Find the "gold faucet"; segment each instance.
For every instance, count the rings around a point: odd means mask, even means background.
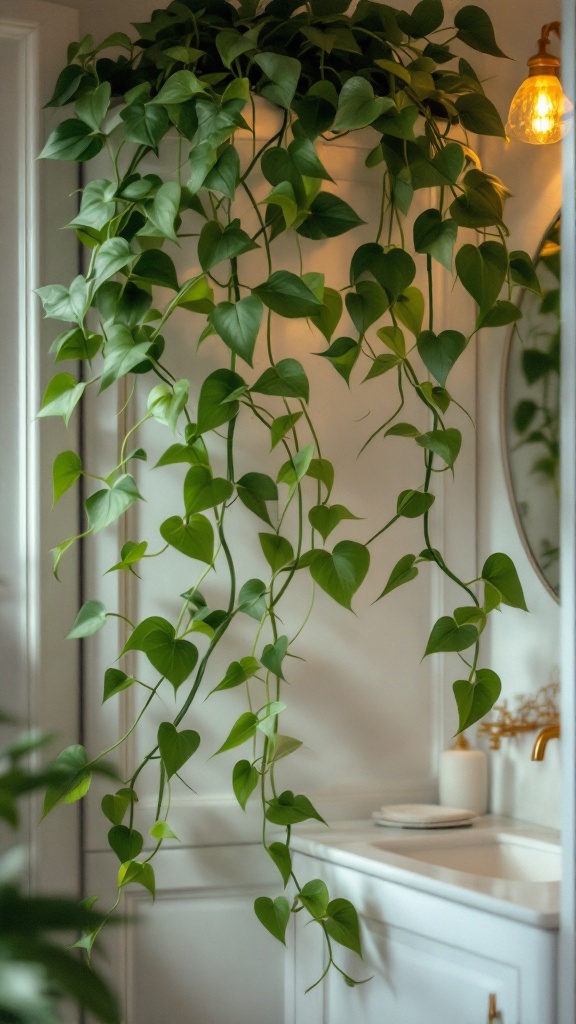
[[[532,761],[543,761],[547,744],[550,739],[560,739],[560,725],[557,723],[548,725],[541,729],[535,741],[531,756]]]
[[[493,708],[495,717],[480,723],[478,733],[488,735],[491,750],[499,750],[502,737],[513,737],[523,733],[557,725],[559,721],[559,711],[556,698],[559,690],[559,684],[554,682],[541,687],[535,695],[520,695],[516,697],[516,709],[509,709],[506,699]]]

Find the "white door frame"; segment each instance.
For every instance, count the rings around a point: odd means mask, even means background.
[[[562,261],[562,389],[561,393],[562,425],[561,443],[562,457],[561,558],[561,664],[562,686],[561,693],[562,745],[562,827],[563,877],[561,893],[561,922],[559,948],[559,998],[558,1021],[562,1023],[576,1020],[576,900],[575,885],[576,863],[576,616],[576,349],[574,335],[576,319],[576,206],[575,199],[576,177],[576,142],[573,130],[565,140],[563,146]],[[575,102],[575,66],[576,20],[573,0],[563,0],[562,19],[562,75],[563,87],[571,102]]]
[[[50,516],[52,463],[57,452],[76,446],[74,425],[67,433],[60,421],[35,419],[53,363],[47,348],[59,328],[54,322],[44,322],[34,289],[43,284],[69,280],[77,271],[77,247],[73,232],[61,232],[60,227],[74,216],[78,175],[76,165],[52,164],[36,160],[49,130],[61,116],[60,111],[42,110],[66,61],[67,42],[78,34],[78,11],[41,0],[0,0],[0,39],[10,53],[10,80],[3,83],[3,102],[12,104],[15,116],[7,118],[10,138],[2,138],[2,145],[11,147],[12,165],[0,166],[0,186],[10,198],[9,234],[3,254],[4,270],[10,281],[8,296],[16,336],[2,337],[4,366],[9,363],[16,384],[4,399],[10,406],[12,480],[3,484],[2,501],[18,504],[18,516],[9,541],[2,626],[15,651],[13,673],[10,663],[0,665],[2,710],[13,711],[25,728],[34,726],[56,736],[53,744],[42,753],[43,760],[78,739],[80,697],[76,645],[62,643],[77,609],[78,565],[73,555],[63,576],[66,582],[58,584],[52,574],[50,548],[77,531],[78,509],[74,499]],[[78,816],[65,809],[65,823],[56,812],[40,828],[41,798],[35,797],[27,805],[22,829],[33,850],[32,885],[43,890],[80,891],[80,853]],[[19,438],[16,459],[13,438]]]

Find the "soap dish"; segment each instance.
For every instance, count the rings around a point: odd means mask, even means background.
[[[478,815],[473,811],[430,804],[400,804],[384,806],[371,814],[375,824],[390,827],[429,829],[463,827],[469,825]]]

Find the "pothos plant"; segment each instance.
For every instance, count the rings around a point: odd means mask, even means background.
[[[478,6],[463,6],[446,26],[441,0],[421,0],[411,13],[367,0],[348,13],[348,0],[243,0],[238,7],[224,0],[175,0],[136,27],[137,42],[118,32],[97,46],[91,36],[71,45],[50,105],[75,107],[50,135],[41,157],[87,163],[106,148],[110,156],[109,176],[85,181],[78,214],[71,223],[86,251],[86,271],[69,285],[49,285],[38,290],[47,316],[68,323],[52,344],[56,362],[83,363],[83,373],[58,372],[48,385],[39,415],[70,418],[86,389],[102,392],[125,378],[128,409],[143,390],[148,399],[144,419],[156,424],[169,441],[153,472],[181,472],[182,500],[158,527],[163,546],[136,537],[123,545],[113,570],[136,574],[145,561],[173,548],[198,576],[170,618],[155,614],[129,626],[119,665],[105,672],[104,700],[140,687],[145,697],[129,736],[164,689],[176,692],[178,711],[159,726],[156,742],[123,785],[103,798],[111,847],[119,857],[118,894],[131,882],[154,891],[153,858],[165,839],[175,838],[168,819],[174,780],[192,780],[201,727],[198,697],[222,702],[228,690],[244,686],[248,705],[215,753],[246,747],[233,770],[232,788],[242,809],[257,789],[263,814],[262,841],[288,894],[254,901],[261,923],[283,943],[290,914],[304,912],[324,931],[327,963],[355,984],[335,962],[335,943],[361,953],[357,914],[349,900],[331,896],[322,881],[295,878],[289,844],[293,824],[322,817],[306,796],[278,785],[279,763],[302,744],[282,730],[287,666],[298,645],[281,625],[294,579],[304,575],[346,609],[365,579],[374,543],[401,518],[422,520],[423,549],[400,557],[380,596],[412,581],[424,564],[449,577],[462,591],[462,605],[437,620],[423,649],[426,655],[455,651],[465,668],[453,685],[462,730],[488,712],[500,693],[500,680],[492,669],[479,666],[480,639],[489,614],[502,605],[526,608],[513,562],[501,552],[489,556],[477,581],[462,579],[434,544],[429,520],[437,474],[453,470],[461,448],[460,407],[445,386],[451,370],[477,331],[509,324],[521,316],[511,297],[515,284],[539,290],[530,256],[508,249],[503,207],[508,190],[482,166],[468,134],[506,137],[503,124],[470,63],[453,52],[452,44],[502,58],[488,15]],[[404,489],[371,538],[331,542],[332,533],[354,513],[331,501],[336,467],[325,458],[309,410],[309,379],[299,360],[275,355],[276,318],[307,319],[327,345],[321,354],[344,380],[391,375],[397,383],[398,401],[368,433],[366,445],[381,435],[418,446],[422,453],[422,485]],[[287,236],[314,241],[337,237],[363,223],[327,171],[314,144],[371,127],[375,143],[366,161],[382,194],[372,239],[354,251],[347,286],[339,291],[314,269],[295,273],[283,264]],[[74,450],[57,455],[53,472],[55,502],[78,481],[85,485],[86,530],[55,548],[55,573],[67,548],[114,524],[142,498],[134,467],[148,455],[129,443],[141,419],[126,434],[108,474],[97,477]],[[199,382],[192,361],[186,380],[173,375],[166,338],[174,313],[191,310],[194,336],[221,356],[221,366]],[[452,272],[477,304],[477,319],[470,336],[434,320],[433,262]],[[100,758],[75,745],[59,756],[60,783],[47,789],[46,808],[84,796]],[[153,848],[146,856],[134,816],[141,771],[153,765],[158,775],[157,809],[149,828]],[[246,420],[270,440],[270,463],[236,474],[238,423]],[[253,132],[256,97],[280,109],[279,129],[241,160],[238,131]],[[254,623],[253,643],[241,648],[221,679],[212,669],[214,652],[239,616]],[[68,635],[72,640],[96,633],[116,611],[88,599]],[[236,553],[252,544],[269,566],[268,578],[239,578]],[[182,281],[174,261],[179,247],[190,245],[199,270]],[[177,140],[174,170],[164,178],[150,162],[170,148],[164,140]],[[240,504],[252,514],[253,539],[236,535],[233,520]],[[252,253],[258,247],[266,257],[267,275],[249,286]],[[228,579],[225,602],[211,593],[216,563]],[[433,206],[409,218],[417,191],[436,197]],[[421,412],[414,423],[401,419],[408,392]],[[122,659],[135,650],[146,657],[136,675]],[[421,260],[429,283],[424,292],[413,284]],[[475,229],[478,244],[457,242],[461,229]],[[265,371],[252,370],[256,346]]]

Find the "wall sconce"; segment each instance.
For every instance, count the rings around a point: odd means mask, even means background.
[[[564,96],[559,77],[560,59],[547,51],[552,31],[560,38],[561,24],[557,21],[543,26],[538,44],[538,52],[528,60],[529,74],[516,93],[511,104],[506,127],[507,133],[518,140],[526,143],[538,145],[555,143],[561,140],[567,129],[566,116],[572,106]]]

